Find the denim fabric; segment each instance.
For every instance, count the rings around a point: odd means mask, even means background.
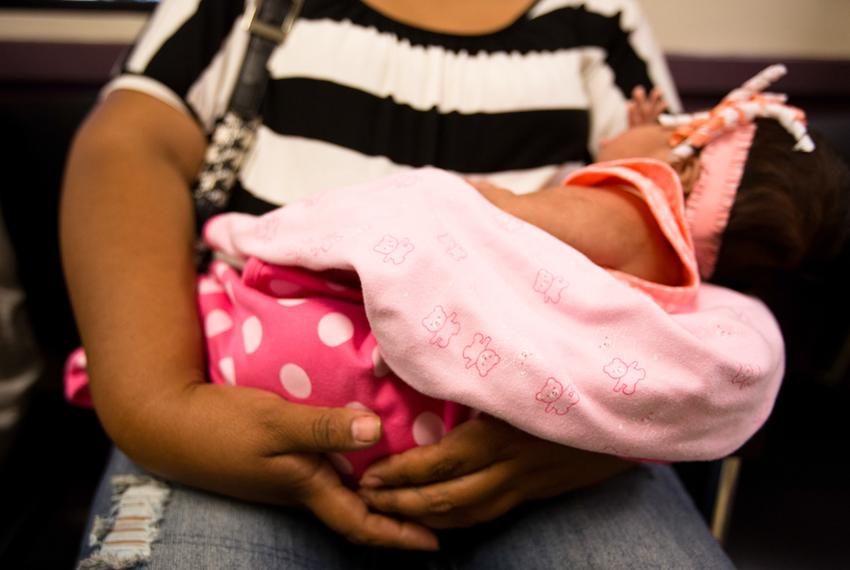
[[[587,490],[571,493],[559,498],[525,506],[496,521],[476,527],[440,533],[442,551],[434,554],[401,552],[355,546],[336,536],[308,513],[239,502],[174,484],[149,561],[134,568],[167,569],[251,569],[288,568],[324,570],[381,568],[498,570],[503,569],[605,569],[634,568],[706,569],[734,567],[709,532],[669,466],[645,465]],[[110,478],[115,475],[144,473],[116,449],[93,504],[93,514],[107,515],[111,502]],[[81,556],[87,556],[90,548],[83,546]]]

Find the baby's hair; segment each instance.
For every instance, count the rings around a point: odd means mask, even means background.
[[[767,289],[776,286],[776,279],[784,275],[803,274],[814,276],[825,272],[847,248],[850,231],[850,169],[833,148],[818,133],[811,133],[815,143],[815,152],[794,151],[795,139],[773,119],[758,119],[756,133],[723,237],[712,281],[767,300]]]

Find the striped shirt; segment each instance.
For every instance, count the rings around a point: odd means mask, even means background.
[[[408,168],[431,165],[464,174],[490,177],[491,181],[520,193],[533,191],[570,167],[590,160],[599,140],[626,128],[626,101],[635,85],[660,86],[674,109],[679,104],[665,64],[635,0],[538,0],[517,20],[497,32],[470,36],[432,32],[398,22],[357,0],[308,0],[287,41],[273,52],[268,65],[270,80],[262,111],[263,122],[255,144],[241,171],[232,206],[238,210],[259,213],[330,187],[359,183]],[[150,94],[193,116],[208,133],[225,109],[248,41],[244,23],[245,0],[163,0],[105,92],[129,88]]]

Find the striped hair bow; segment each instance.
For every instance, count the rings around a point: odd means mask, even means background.
[[[704,147],[720,136],[741,126],[752,123],[756,118],[772,118],[781,124],[796,140],[795,150],[811,153],[814,149],[814,143],[807,133],[805,112],[800,109],[787,104],[787,95],[763,92],[766,88],[787,73],[786,66],[777,63],[765,69],[739,87],[730,92],[717,106],[708,111],[691,114],[661,115],[658,120],[662,125],[676,128],[670,139],[673,156],[682,161],[693,155],[696,150]]]

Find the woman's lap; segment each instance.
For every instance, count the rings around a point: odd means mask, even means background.
[[[308,513],[239,502],[170,483],[170,492],[158,524],[158,534],[150,546],[150,554],[139,550],[141,562],[132,568],[170,569],[197,568],[290,568],[323,570],[403,567],[407,570],[447,568],[469,569],[620,568],[732,568],[731,563],[711,536],[671,469],[665,466],[642,466],[595,487],[536,504],[527,505],[499,520],[476,527],[440,533],[442,551],[435,554],[398,552],[354,546],[332,533]],[[107,518],[114,503],[110,481],[115,475],[146,475],[116,449],[93,504],[93,513]],[[120,515],[134,515],[135,499],[122,503]],[[140,534],[129,533],[127,543],[135,543]],[[105,563],[88,565],[94,568],[115,567]],[[83,557],[92,555],[89,546],[83,547]],[[156,502],[162,493],[154,492]]]

